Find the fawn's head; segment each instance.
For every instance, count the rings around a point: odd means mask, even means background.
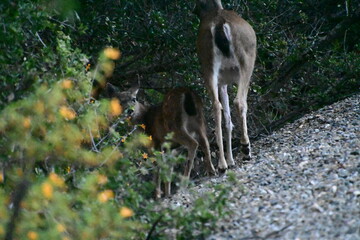
[[[194,8],[194,13],[199,17],[203,16],[202,15],[215,10],[223,9],[222,5],[221,0],[197,0],[195,10]]]
[[[139,89],[136,85],[136,87],[132,87],[125,91],[120,91],[113,85],[109,83],[107,83],[106,88],[106,92],[108,97],[110,98],[114,98],[118,99],[120,103],[123,108],[126,115],[131,116],[134,112],[138,104],[139,104],[137,100],[137,94]]]

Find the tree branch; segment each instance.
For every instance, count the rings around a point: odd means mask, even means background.
[[[278,92],[281,87],[287,83],[292,76],[302,69],[304,65],[316,57],[312,54],[316,51],[327,49],[335,40],[342,38],[345,33],[350,27],[358,22],[360,18],[360,12],[358,9],[351,17],[347,17],[342,21],[335,26],[332,30],[330,30],[326,36],[320,39],[314,47],[306,50],[301,54],[295,60],[286,62],[280,66],[277,72],[278,77],[274,80],[270,86],[269,92],[263,96],[265,97],[270,94]]]
[[[27,179],[23,179],[17,186],[14,193],[13,198],[12,205],[13,203],[13,212],[9,222],[7,226],[6,237],[5,235],[5,240],[12,240],[13,238],[13,234],[15,229],[16,223],[16,221],[18,218],[22,201],[25,197],[30,184],[28,180]]]

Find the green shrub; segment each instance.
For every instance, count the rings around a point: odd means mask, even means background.
[[[58,71],[62,73],[61,77],[49,73],[42,75],[42,80],[33,84],[34,91],[22,99],[14,101],[2,110],[0,120],[1,175],[0,220],[0,238],[12,232],[13,239],[143,239],[148,235],[154,239],[167,239],[167,234],[163,229],[180,228],[175,237],[182,239],[193,236],[201,236],[209,233],[209,225],[213,226],[223,211],[208,211],[210,205],[224,206],[229,187],[224,188],[219,195],[213,193],[196,202],[196,207],[190,211],[179,208],[174,210],[167,207],[160,207],[158,202],[153,200],[154,185],[150,175],[155,167],[154,160],[161,169],[163,181],[175,177],[169,174],[169,166],[184,160],[182,156],[174,157],[169,150],[146,156],[150,138],[141,134],[136,134],[133,128],[121,114],[122,110],[121,103],[106,99],[94,102],[91,98],[92,78],[102,81],[113,73],[114,60],[120,57],[119,51],[108,47],[100,56],[98,65],[93,72],[86,72],[82,60],[87,58],[78,50],[72,48],[70,39],[63,32],[58,32],[56,50],[58,62]],[[15,219],[13,213],[18,210],[20,214]],[[14,224],[14,232],[10,226],[10,222]],[[152,227],[158,220],[158,227]],[[17,206],[15,201],[21,201]]]

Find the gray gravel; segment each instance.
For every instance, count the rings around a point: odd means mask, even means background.
[[[216,233],[208,238],[209,240],[226,239],[346,239],[353,240],[360,239],[360,95],[357,95],[309,114],[264,138],[252,143],[253,159],[243,166],[234,170],[241,184],[233,188],[231,199],[229,204],[232,214],[224,219],[220,220]],[[226,175],[205,180],[190,190],[184,190],[164,202],[175,205],[189,205],[194,197],[190,192],[194,190],[199,194],[213,190],[207,185],[220,183],[226,180]]]

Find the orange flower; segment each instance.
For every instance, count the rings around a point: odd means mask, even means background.
[[[110,59],[115,60],[119,59],[121,57],[121,53],[118,49],[109,47],[105,49],[104,52],[105,56]]]
[[[55,173],[54,174],[53,172],[49,174],[49,178],[52,183],[56,186],[59,187],[63,187],[64,185],[64,179],[60,177]]]
[[[65,119],[70,120],[74,119],[76,116],[76,114],[74,110],[65,106],[61,106],[59,111],[60,113]]]
[[[114,192],[111,190],[104,190],[104,191],[98,194],[98,200],[102,203],[107,202],[109,199],[114,198]]]
[[[112,76],[114,68],[115,68],[115,63],[112,61],[107,61],[109,62],[105,62],[101,64],[101,67],[104,73],[105,77],[109,77]]]
[[[56,119],[54,115],[53,114],[49,114],[48,117],[47,121],[51,123],[55,121]]]
[[[0,183],[3,183],[4,181],[4,175],[2,171],[0,171]]]
[[[38,238],[38,234],[37,233],[33,231],[29,231],[27,234],[28,239],[33,240],[39,239]]]
[[[43,102],[42,101],[38,101],[35,105],[34,109],[35,109],[36,112],[41,114],[45,111],[45,107]]]
[[[23,175],[23,170],[21,168],[17,168],[16,171],[17,176],[22,177]]]
[[[46,182],[42,184],[41,188],[43,196],[48,199],[51,199],[53,195],[53,188],[51,184]]]
[[[90,63],[86,65],[86,71],[90,71],[89,70],[91,66],[91,64]]]
[[[123,218],[127,218],[133,216],[134,214],[132,210],[131,209],[126,207],[122,207],[119,212],[120,214]]]
[[[119,100],[115,98],[113,98],[110,103],[110,114],[113,116],[117,116],[121,114],[122,112],[122,106],[120,104]]]
[[[152,136],[150,134],[149,139],[151,142],[152,140]]]
[[[146,125],[144,124],[140,124],[142,125],[138,125],[145,130],[146,129]]]
[[[108,178],[104,175],[98,175],[97,180],[98,184],[102,185],[108,182]]]
[[[30,117],[26,117],[23,122],[24,129],[25,127],[26,129],[30,128],[31,124],[31,118]]]
[[[66,79],[62,81],[61,85],[63,89],[68,89],[72,88],[73,84],[71,80],[67,79]]]
[[[56,228],[58,231],[58,232],[62,233],[66,231],[66,229],[64,225],[59,223],[60,224],[57,224]]]
[[[143,159],[147,159],[148,158],[148,154],[147,153],[143,153],[142,155]]]

